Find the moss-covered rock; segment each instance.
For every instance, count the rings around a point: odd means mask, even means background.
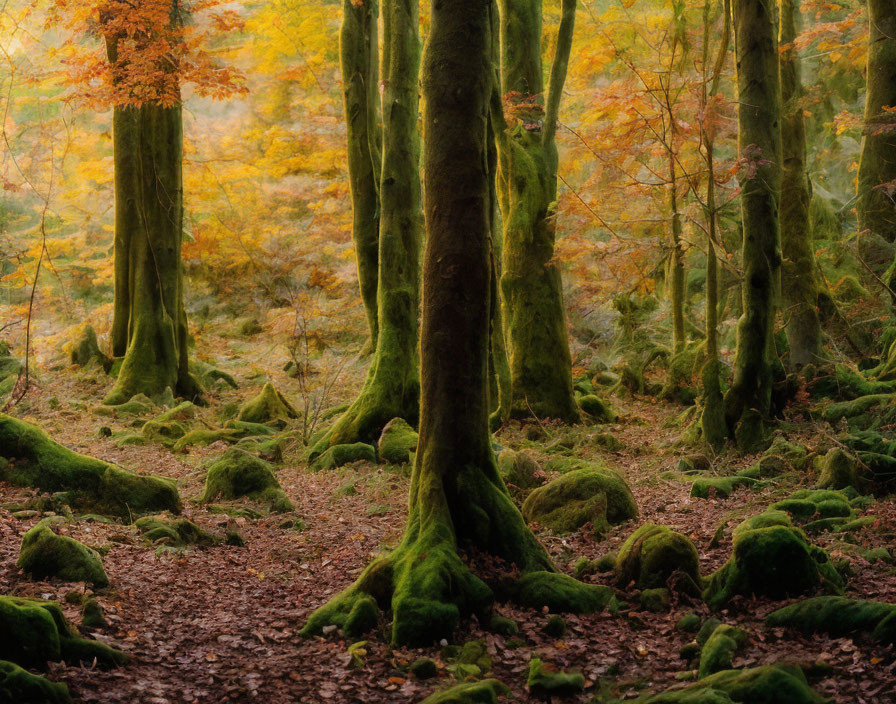
[[[702,679],[723,670],[731,669],[733,658],[737,651],[744,647],[748,641],[748,635],[744,630],[727,624],[723,624],[715,628],[701,649],[698,679]]]
[[[515,636],[519,631],[519,626],[514,620],[495,614],[490,619],[488,625],[488,630],[492,632],[505,636]]]
[[[157,406],[150,398],[143,394],[137,394],[126,402],[120,404],[110,405],[102,405],[93,410],[97,415],[119,418],[125,416],[145,416],[156,411]]]
[[[447,689],[435,692],[420,702],[420,704],[497,704],[499,696],[510,695],[510,690],[502,683],[495,679],[486,679],[475,682],[467,682],[455,685]]]
[[[241,407],[238,416],[238,420],[258,423],[284,423],[299,416],[298,412],[278,390],[271,383],[266,383],[260,393]]]
[[[617,417],[611,406],[608,402],[596,395],[592,394],[589,394],[578,397],[577,401],[580,409],[587,414],[595,423],[611,423],[615,422]]]
[[[694,612],[689,612],[683,616],[676,624],[676,629],[686,633],[694,633],[698,631],[701,624],[700,617]]]
[[[819,480],[817,484],[817,488],[839,490],[850,486],[860,489],[865,488],[869,482],[861,475],[856,458],[852,455],[839,448],[832,448],[824,457],[821,463]]]
[[[218,387],[228,386],[235,389],[238,388],[238,383],[232,375],[198,359],[190,358],[189,367],[191,373],[204,389],[214,389]]]
[[[562,617],[556,614],[550,616],[544,625],[542,630],[549,636],[553,638],[562,638],[566,633],[567,629],[566,624]]]
[[[615,472],[599,466],[591,466],[569,472],[543,486],[532,491],[522,506],[522,512],[528,522],[537,522],[559,533],[575,531],[587,523],[591,523],[595,532],[602,532],[612,525],[637,517],[637,508],[633,495],[622,477]]]
[[[181,452],[192,446],[207,446],[219,441],[227,442],[228,444],[236,442],[239,438],[239,432],[232,429],[218,429],[198,428],[188,432],[173,444],[172,449],[176,452]]]
[[[71,340],[64,346],[64,350],[69,357],[71,364],[79,366],[86,366],[94,361],[107,372],[112,367],[112,359],[100,349],[96,332],[90,324],[83,324],[77,328]]]
[[[834,637],[841,637],[860,632],[871,634],[874,639],[886,644],[892,643],[895,633],[887,626],[887,619],[892,619],[896,613],[896,604],[847,598],[838,596],[820,596],[799,601],[772,612],[766,619],[766,623],[771,626],[784,626],[807,632],[819,632],[826,633]]]
[[[82,616],[81,623],[82,627],[95,629],[108,627],[102,607],[96,599],[90,598],[85,600],[82,609]]]
[[[310,469],[316,471],[334,469],[349,463],[359,461],[376,462],[376,450],[373,446],[363,443],[351,443],[353,444],[334,445],[329,447],[311,462]]]
[[[527,686],[531,695],[536,698],[549,700],[555,697],[571,697],[584,691],[585,683],[583,675],[579,673],[566,673],[538,658],[530,660],[527,680]]]
[[[615,579],[617,586],[624,588],[633,582],[638,589],[648,589],[666,587],[676,573],[682,577],[676,582],[681,586],[690,583],[692,589],[701,583],[698,553],[693,543],[689,538],[666,527],[652,524],[645,524],[632,533],[619,550],[615,568]]]
[[[848,518],[854,515],[848,496],[844,492],[822,489],[814,490],[799,490],[795,492],[787,499],[774,503],[771,508],[789,513],[797,522],[804,522],[812,520],[834,518]]]
[[[643,699],[643,704],[822,704],[826,700],[811,690],[801,669],[790,665],[767,665],[743,670],[724,670],[685,687],[672,689]]]
[[[0,701],[16,704],[70,704],[72,700],[65,684],[52,682],[45,678],[28,672],[12,662],[0,660]]]
[[[173,446],[175,442],[181,438],[188,432],[188,428],[182,423],[176,420],[160,421],[162,420],[150,420],[143,425],[141,429],[141,434],[143,438],[149,441],[155,441],[167,446]]]
[[[544,472],[538,463],[530,453],[524,451],[516,452],[505,448],[498,455],[497,460],[499,473],[507,486],[524,490],[530,490],[544,483]]]
[[[269,506],[274,512],[287,512],[293,509],[292,503],[283,491],[270,464],[238,448],[231,448],[209,466],[203,493],[199,498],[199,503],[207,504],[219,498],[230,500],[245,497]]]
[[[202,529],[194,523],[185,519],[177,519],[173,520],[158,516],[139,518],[134,524],[146,539],[153,543],[162,543],[176,547],[185,547],[191,545],[206,547],[218,544],[220,540]]]
[[[605,573],[614,571],[616,564],[617,556],[617,552],[609,552],[596,559],[590,559],[583,557],[576,561],[573,570],[574,576],[579,579],[584,576],[597,573]]]
[[[437,676],[438,672],[438,666],[431,658],[421,657],[414,661],[410,666],[409,671],[415,677],[420,680],[424,680],[431,679]]]
[[[733,554],[729,560],[710,577],[702,597],[712,609],[722,608],[735,594],[749,595],[754,594],[777,598],[809,592],[825,584],[828,588],[836,590],[842,588],[842,580],[830,562],[824,550],[812,545],[798,529],[784,525],[770,525],[763,527],[735,529]]]
[[[656,587],[642,590],[638,595],[638,600],[642,609],[656,613],[660,613],[668,611],[671,605],[672,593],[667,587]]]
[[[20,553],[16,563],[17,567],[39,579],[50,577],[72,582],[86,582],[98,587],[108,586],[109,581],[104,569],[100,555],[96,551],[69,537],[55,534],[46,520],[39,523],[27,532],[23,537]]]
[[[392,464],[405,464],[411,461],[412,454],[416,452],[418,437],[418,433],[403,418],[394,418],[387,423],[383,429],[378,441],[376,450],[378,456],[381,461]]]
[[[616,608],[616,602],[613,590],[605,586],[585,584],[574,579],[570,576],[558,573],[537,571],[524,574],[515,584],[513,598],[519,604],[536,609],[546,607],[554,612],[587,613],[597,613],[608,607],[612,610]]]
[[[122,517],[166,510],[180,512],[180,502],[175,483],[171,480],[152,476],[134,474],[114,465],[73,452],[53,441],[38,427],[0,413],[0,456],[11,461],[0,464],[0,478],[11,483],[52,492],[65,492],[59,498],[76,509]]]
[[[0,596],[0,659],[14,662],[23,667],[43,667],[47,662],[63,660],[69,663],[90,662],[95,658],[100,666],[113,667],[125,664],[129,660],[125,654],[102,643],[81,637],[65,618],[61,609],[57,603],[6,596]]]
[[[757,479],[742,475],[715,477],[701,477],[692,482],[690,494],[691,497],[707,499],[712,498],[727,498],[739,487],[754,487],[760,484]]]
[[[809,460],[809,454],[807,450],[804,446],[790,442],[780,435],[776,435],[771,445],[763,454],[763,459],[774,458],[779,458],[787,463],[796,470],[803,470],[807,468]]]

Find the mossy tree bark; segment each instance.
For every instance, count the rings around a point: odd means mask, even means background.
[[[896,106],[896,5],[890,0],[868,0],[870,27],[870,38],[866,78],[866,96],[862,150],[858,175],[858,189],[857,210],[860,234],[860,251],[864,239],[879,237],[890,243],[896,242],[896,201],[892,192],[896,184],[896,113],[886,111],[885,108]]]
[[[304,635],[319,633],[326,624],[337,624],[353,637],[376,625],[377,608],[393,612],[392,639],[396,644],[415,645],[450,637],[462,614],[483,613],[490,605],[493,593],[461,560],[458,549],[466,544],[514,563],[524,572],[535,572],[550,579],[564,577],[544,571],[553,569],[547,553],[526,526],[498,474],[488,430],[488,375],[490,258],[489,253],[490,218],[487,153],[487,136],[491,82],[489,5],[476,0],[439,0],[433,4],[423,71],[425,150],[425,209],[428,235],[424,259],[421,352],[422,387],[420,433],[410,492],[410,515],[402,543],[391,553],[371,563],[355,584],[313,614],[303,630]],[[580,590],[591,587],[573,582]]]
[[[505,334],[511,377],[511,414],[522,418],[533,414],[576,423],[579,416],[572,389],[571,364],[560,271],[554,258],[558,156],[555,135],[562,90],[565,81],[574,25],[576,0],[564,0],[546,103],[544,97],[541,52],[542,26],[542,0],[500,0],[501,71],[503,90],[512,97],[514,125],[492,112],[499,153],[498,171],[499,195],[503,220],[503,260],[500,286],[503,303]]]
[[[378,252],[379,244],[379,211],[378,180],[381,156],[378,124],[378,10],[376,0],[344,0],[342,23],[340,33],[340,61],[342,74],[347,137],[347,159],[353,218],[352,227],[361,297],[366,312],[370,334],[369,350],[375,350],[378,327],[377,314]]]
[[[380,207],[377,304],[378,308],[378,331],[374,357],[364,385],[357,399],[313,449],[312,459],[332,445],[359,442],[374,443],[385,425],[397,416],[415,426],[418,422],[420,390],[417,342],[420,258],[423,228],[419,167],[420,155],[418,82],[420,57],[419,6],[411,0],[385,0],[383,4],[384,23],[383,74],[385,85],[383,104],[382,166],[379,193]]]
[[[823,354],[820,323],[817,308],[818,287],[809,211],[811,196],[809,179],[806,167],[806,134],[803,113],[800,59],[794,43],[799,31],[800,19],[799,0],[779,0],[779,44],[781,48],[779,63],[782,99],[781,133],[782,153],[781,207],[780,211],[782,254],[782,298],[787,319],[785,331],[788,340],[790,365],[796,368],[819,361]]]
[[[780,98],[776,20],[774,0],[733,0],[739,112],[738,148],[741,162],[739,174],[743,228],[742,252],[744,272],[742,288],[743,312],[738,324],[736,357],[733,382],[725,397],[725,413],[728,427],[735,435],[741,448],[750,449],[761,441],[763,424],[770,414],[774,349],[773,328],[776,295],[780,284],[780,232],[778,215],[781,177]]]

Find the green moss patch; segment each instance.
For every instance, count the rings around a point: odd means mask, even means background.
[[[633,582],[638,589],[648,589],[665,587],[676,573],[684,577],[678,582],[693,585],[692,589],[699,591],[700,573],[698,553],[693,543],[689,538],[666,527],[652,524],[645,524],[631,534],[619,550],[615,568],[615,579],[617,586],[624,588]]]
[[[266,383],[260,393],[241,407],[238,416],[238,420],[259,423],[284,423],[299,416],[298,412],[288,401],[283,394],[276,389],[271,383]]]
[[[754,704],[823,704],[824,699],[811,690],[801,669],[794,666],[777,664],[739,670],[724,670],[685,687],[674,689],[639,700],[646,704]]]
[[[210,503],[217,499],[232,500],[245,497],[269,506],[274,512],[285,512],[293,510],[292,504],[280,486],[272,467],[269,463],[238,448],[231,448],[208,467],[204,490],[198,501],[203,504]]]
[[[581,673],[566,673],[538,658],[534,658],[530,661],[527,679],[527,686],[531,695],[540,699],[545,699],[549,700],[554,697],[571,697],[584,691],[585,679]]]
[[[580,409],[585,413],[596,423],[612,423],[616,421],[617,417],[611,406],[608,402],[596,395],[592,394],[587,394],[582,396],[578,397],[577,401]]]
[[[585,584],[563,574],[540,571],[524,574],[516,583],[513,596],[514,600],[521,605],[536,609],[547,607],[554,612],[587,613],[596,613],[608,608],[615,609],[616,602],[613,590],[605,586]]]
[[[144,517],[136,521],[135,525],[142,534],[145,539],[153,543],[162,543],[175,547],[184,547],[194,545],[204,547],[212,546],[219,543],[219,539],[202,529],[194,523],[185,519],[172,520],[162,517]]]
[[[615,472],[598,466],[591,466],[569,472],[543,486],[532,491],[522,506],[522,513],[528,522],[537,522],[559,533],[575,531],[587,523],[591,523],[596,532],[602,532],[612,525],[637,517],[637,508],[633,495],[622,477]]]
[[[54,533],[47,521],[42,521],[24,534],[16,566],[38,579],[52,577],[71,582],[86,582],[98,587],[108,586],[109,582],[99,554],[94,550],[71,538]]]
[[[68,704],[72,701],[67,688],[65,684],[52,682],[43,677],[28,672],[14,663],[0,659],[0,701],[18,704]]]
[[[896,618],[896,604],[854,599],[837,596],[821,596],[803,600],[774,611],[766,618],[766,623],[771,626],[784,626],[807,632],[824,632],[836,638],[859,632],[870,633],[874,639],[886,644],[893,643],[896,636],[893,619]]]
[[[505,448],[497,455],[498,471],[508,488],[515,488],[523,491],[533,489],[544,483],[544,471],[530,453],[524,451],[516,452]]]
[[[817,488],[824,489],[840,490],[851,486],[857,489],[864,488],[868,483],[866,478],[861,474],[855,457],[839,448],[833,448],[825,456],[821,462],[820,473]]]
[[[418,434],[403,418],[394,418],[387,423],[382,432],[377,443],[376,452],[381,461],[393,464],[405,464],[411,461],[412,456],[417,447]]]
[[[708,499],[712,497],[719,498],[727,498],[739,487],[757,487],[760,483],[757,479],[743,475],[737,475],[726,477],[700,477],[691,484],[690,497]]]
[[[702,679],[723,670],[731,669],[734,655],[748,643],[748,635],[744,630],[727,624],[723,624],[715,628],[701,649],[698,678]]]
[[[351,443],[353,444],[334,445],[329,447],[323,452],[311,463],[310,468],[315,471],[333,469],[352,462],[365,461],[372,463],[376,463],[376,450],[373,446],[363,443]]]
[[[510,695],[510,690],[503,683],[494,679],[487,679],[476,682],[462,683],[434,693],[420,702],[420,704],[497,704],[499,696]]]

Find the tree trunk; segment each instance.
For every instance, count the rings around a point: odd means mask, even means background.
[[[514,114],[516,124],[508,126],[503,119],[494,121],[500,158],[498,175],[503,226],[503,262],[501,280],[505,332],[511,377],[511,414],[522,418],[533,414],[576,423],[579,416],[572,389],[571,364],[560,271],[554,257],[558,158],[554,135],[573,33],[575,0],[565,0],[550,81],[550,89],[542,122],[543,83],[541,54],[542,0],[501,0],[501,67],[503,88],[517,105]]]
[[[412,0],[386,0],[383,4],[384,23],[383,72],[385,87],[383,99],[383,155],[379,193],[380,207],[377,299],[379,328],[374,357],[364,386],[357,399],[313,450],[311,457],[315,457],[332,445],[359,442],[375,443],[384,426],[393,418],[400,417],[415,426],[418,420],[420,387],[417,342],[420,258],[423,228],[419,171],[420,143],[418,124],[418,84],[420,53],[418,5]]]
[[[378,253],[379,241],[379,214],[378,181],[380,156],[377,129],[378,102],[377,29],[378,12],[376,0],[344,0],[342,25],[340,35],[340,61],[343,80],[344,102],[347,136],[347,158],[353,217],[352,232],[356,254],[360,292],[367,316],[370,335],[369,350],[375,350],[378,329],[377,314]]]
[[[669,117],[672,125],[670,137],[668,156],[670,176],[669,187],[669,204],[672,220],[672,248],[670,265],[671,271],[671,296],[673,341],[673,352],[677,354],[683,351],[686,343],[685,320],[685,269],[681,217],[678,201],[678,186],[675,147],[674,126],[674,117],[669,108]],[[673,380],[673,387],[677,380]]]
[[[739,175],[743,226],[743,256],[744,278],[742,287],[743,313],[738,324],[738,338],[733,383],[725,398],[725,413],[729,430],[733,432],[741,449],[748,452],[763,442],[763,426],[770,414],[774,346],[773,329],[776,294],[779,286],[781,256],[778,214],[781,178],[780,113],[780,93],[774,0],[733,0],[739,110],[738,146],[741,163]]]
[[[420,434],[410,493],[410,513],[404,539],[392,553],[373,562],[354,584],[312,615],[302,634],[320,633],[325,625],[336,624],[352,638],[377,625],[377,608],[393,612],[392,641],[402,645],[419,645],[451,637],[461,615],[473,613],[486,617],[493,591],[462,562],[457,549],[465,545],[509,561],[553,586],[555,578],[577,592],[600,589],[553,573],[549,556],[526,526],[498,474],[488,431],[489,261],[490,218],[487,149],[491,71],[489,44],[489,5],[475,0],[440,0],[433,4],[423,71],[425,150],[425,208],[428,235],[424,260],[421,347],[422,392]]]
[[[782,101],[781,139],[782,144],[781,219],[782,267],[782,296],[787,324],[785,329],[788,341],[790,365],[795,368],[820,361],[822,355],[821,328],[816,306],[818,292],[816,269],[809,216],[810,186],[806,165],[806,135],[803,114],[800,60],[794,42],[799,31],[799,0],[779,0],[779,43],[781,50],[779,61]]]
[[[884,109],[896,106],[896,4],[891,0],[868,0],[870,27],[870,39],[866,77],[867,83],[862,150],[858,175],[858,189],[857,210],[860,234],[860,251],[870,265],[880,273],[890,262],[875,262],[872,254],[875,249],[874,242],[878,237],[889,243],[896,243],[896,150],[896,114]]]

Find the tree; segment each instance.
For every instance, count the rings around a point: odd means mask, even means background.
[[[742,287],[743,311],[737,330],[737,348],[732,385],[725,397],[725,412],[728,429],[734,433],[741,450],[753,450],[763,439],[763,425],[770,414],[773,373],[774,346],[773,331],[775,300],[779,285],[781,257],[779,221],[778,217],[781,176],[780,98],[775,10],[773,0],[733,0],[733,11],[739,108],[738,149],[740,161],[739,180],[741,188],[743,280]]]
[[[507,111],[492,111],[499,156],[498,167],[499,195],[503,220],[503,257],[500,286],[511,381],[511,415],[559,418],[574,423],[580,418],[572,390],[571,363],[560,272],[555,257],[558,152],[554,136],[571,47],[576,5],[575,0],[564,0],[546,102],[544,94],[541,52],[542,26],[542,0],[500,0],[501,76]]]
[[[347,158],[353,217],[352,232],[355,248],[361,297],[367,316],[370,333],[370,350],[376,349],[377,329],[377,279],[379,236],[379,215],[380,207],[378,193],[381,155],[378,122],[378,10],[376,0],[344,0],[342,24],[340,34],[340,62],[342,74],[347,143]]]
[[[873,254],[876,247],[873,242],[879,238],[889,243],[896,243],[896,7],[891,0],[868,0],[870,31],[866,83],[866,92],[862,149],[858,175],[857,211],[860,236],[860,252],[873,268],[881,269]]]
[[[806,165],[806,131],[804,122],[800,59],[794,43],[799,31],[800,17],[799,0],[779,0],[779,64],[782,98],[781,135],[782,153],[781,208],[780,214],[782,253],[782,299],[787,320],[785,329],[788,342],[790,365],[796,367],[818,362],[822,356],[821,328],[817,308],[818,288],[809,212],[811,190]]]
[[[376,625],[377,609],[392,610],[392,642],[411,646],[450,637],[461,615],[475,613],[485,616],[493,597],[492,590],[462,562],[458,549],[466,546],[512,562],[525,574],[519,585],[536,582],[546,591],[556,593],[557,606],[587,594],[593,607],[602,589],[553,573],[550,559],[524,522],[498,474],[488,429],[489,261],[490,212],[488,187],[487,133],[492,78],[489,45],[489,4],[471,0],[440,0],[432,4],[431,25],[423,65],[425,205],[427,232],[423,277],[423,313],[421,333],[421,414],[419,442],[410,490],[410,513],[404,537],[397,549],[371,563],[353,585],[312,614],[302,634],[319,634],[328,623],[340,626],[352,638]]]
[[[316,445],[311,456],[315,457],[329,446],[360,441],[373,443],[390,419],[401,417],[412,424],[417,424],[420,393],[417,342],[419,295],[419,263],[423,229],[419,173],[418,90],[420,51],[418,5],[412,0],[385,0],[383,4],[384,33],[383,62],[384,91],[383,100],[383,147],[379,197],[380,203],[377,304],[378,330],[375,354],[364,385],[358,397],[327,434]]]

